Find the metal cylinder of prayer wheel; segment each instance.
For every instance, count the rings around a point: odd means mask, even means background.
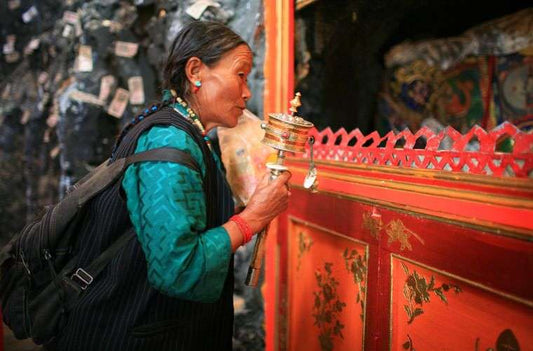
[[[268,124],[265,125],[265,135],[262,143],[270,146],[280,151],[287,151],[297,153],[301,153],[305,152],[305,146],[308,140],[308,130],[313,127],[312,123],[304,120],[300,117],[296,117],[286,114],[269,114],[269,119]]]
[[[270,163],[266,165],[270,170],[270,181],[276,179],[280,173],[288,169],[283,164],[286,152],[301,153],[305,152],[305,146],[308,141],[308,132],[313,126],[312,122],[307,121],[302,118],[295,115],[299,106],[301,106],[300,99],[300,93],[296,93],[295,97],[291,102],[291,107],[288,114],[282,113],[277,113],[269,114],[269,118],[268,123],[263,123],[262,128],[266,131],[262,143],[272,147],[278,151],[276,163]],[[253,254],[246,279],[245,284],[253,287],[257,286],[260,276],[265,249],[266,238],[268,230],[268,224],[257,236]],[[312,167],[316,178],[316,170],[313,163]]]

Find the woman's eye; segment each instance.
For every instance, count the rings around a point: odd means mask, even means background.
[[[238,74],[240,78],[247,82],[247,75],[243,72],[239,72]]]

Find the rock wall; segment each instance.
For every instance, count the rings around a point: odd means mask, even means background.
[[[166,52],[176,34],[185,23],[195,20],[215,20],[227,24],[246,40],[254,52],[254,68],[248,80],[253,96],[247,108],[262,117],[264,40],[263,5],[262,0],[231,0],[209,1],[181,0],[140,0],[126,1],[110,0],[90,1],[68,0],[8,0],[0,3],[0,68],[0,245],[4,243],[28,221],[39,216],[44,208],[57,202],[69,187],[94,167],[108,158],[116,136],[124,125],[148,104],[159,99],[162,67],[166,58]],[[235,290],[242,295],[237,309],[235,350],[259,350],[264,348],[262,325],[262,298],[259,289],[247,292],[241,285]],[[245,271],[252,246],[237,252],[237,276]]]

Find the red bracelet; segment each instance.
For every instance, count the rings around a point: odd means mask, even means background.
[[[237,225],[243,236],[243,245],[247,243],[252,239],[253,233],[250,227],[246,221],[241,217],[238,215],[233,215],[229,220],[229,221],[233,221]]]

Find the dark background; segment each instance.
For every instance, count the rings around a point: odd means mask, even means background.
[[[306,38],[306,45],[311,54],[310,74],[296,85],[296,89],[302,92],[303,98],[300,114],[312,121],[321,129],[329,126],[334,130],[343,127],[348,131],[358,128],[365,134],[375,130],[376,96],[381,86],[384,72],[384,55],[395,45],[407,40],[413,41],[457,36],[475,25],[513,13],[528,7],[526,1],[434,0],[430,1],[414,0],[376,0],[372,1],[354,0],[319,0],[296,12],[296,18],[302,20]],[[302,60],[297,44],[295,51],[296,65]]]

